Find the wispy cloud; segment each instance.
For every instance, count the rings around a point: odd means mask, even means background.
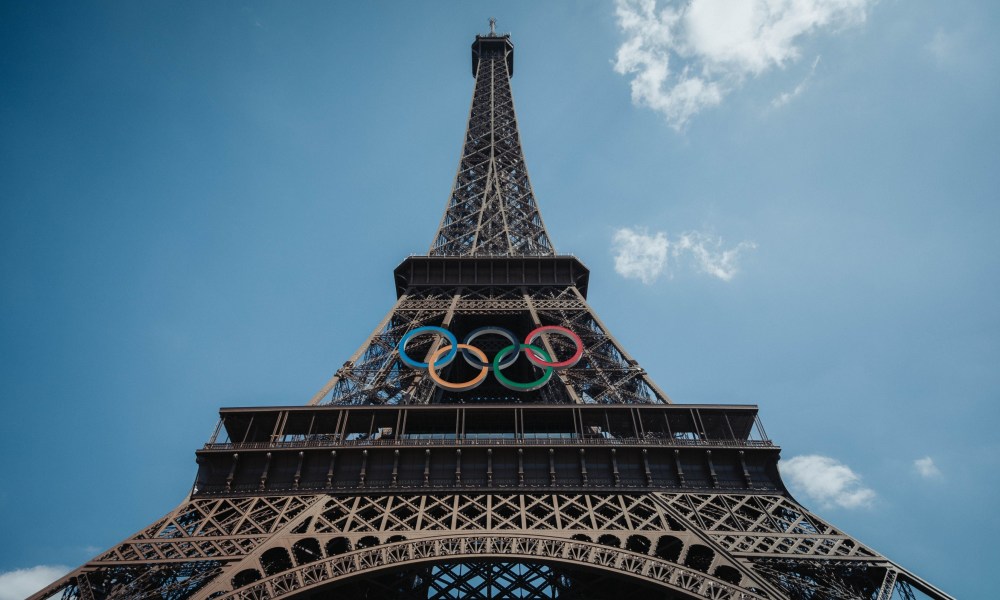
[[[791,91],[782,93],[772,100],[772,107],[779,108],[787,104],[800,95],[807,89],[809,83],[813,77],[820,60],[820,56],[817,56],[813,62],[809,72],[803,80],[798,84]]]
[[[38,591],[69,572],[69,567],[58,565],[40,565],[33,567],[9,571],[0,573],[0,600],[21,600]]]
[[[932,479],[941,477],[942,473],[929,455],[914,461],[914,467],[920,476],[926,479]]]
[[[638,279],[649,285],[663,274],[672,275],[671,262],[680,265],[691,261],[696,270],[728,282],[737,274],[739,260],[745,251],[756,248],[756,243],[745,241],[731,247],[725,247],[722,238],[696,231],[686,232],[672,240],[663,232],[650,233],[644,228],[620,228],[614,232],[612,248],[615,258],[615,270],[624,277]]]
[[[850,509],[870,506],[877,495],[873,490],[863,485],[860,476],[847,466],[832,458],[819,455],[803,455],[780,461],[779,466],[782,474],[794,490],[800,491],[826,508],[837,506]]]
[[[669,0],[661,4],[656,0],[617,0],[616,13],[619,27],[626,37],[617,52],[614,67],[617,72],[631,77],[631,93],[634,104],[647,106],[661,113],[674,128],[680,130],[695,115],[704,109],[720,104],[725,96],[742,85],[745,80],[795,62],[800,58],[799,44],[804,37],[821,31],[833,32],[864,22],[868,8],[875,0]]]
[[[693,257],[699,270],[704,273],[711,275],[725,281],[730,281],[736,274],[738,270],[738,262],[743,252],[756,248],[756,244],[748,241],[741,242],[735,246],[728,248],[723,247],[723,242],[721,238],[697,232],[689,232],[681,235],[672,245],[672,257],[681,258],[688,252]]]
[[[930,41],[924,47],[938,67],[947,67],[956,64],[966,52],[966,47],[965,37],[962,33],[955,31],[946,31],[942,29],[938,29]]]

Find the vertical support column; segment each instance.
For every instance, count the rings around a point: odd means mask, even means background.
[[[550,485],[554,486],[556,482],[556,472],[554,456],[554,449],[550,448],[548,452],[549,456],[549,463]]]
[[[679,456],[680,452],[678,449],[674,449],[675,468],[676,466],[678,484],[681,486],[685,486],[686,482],[683,470]]]
[[[648,450],[644,447],[641,452],[643,462],[644,470],[647,486],[652,486],[653,480],[648,458]]]
[[[368,459],[368,450],[366,449],[362,451],[362,461],[361,468],[359,476],[359,481],[358,485],[361,489],[365,487],[367,465]]]
[[[743,474],[746,484],[749,489],[753,489],[753,482],[747,467],[745,460],[745,452],[742,450],[738,451],[738,455]]]
[[[298,459],[297,466],[293,481],[292,490],[298,490],[301,477],[302,468],[304,457],[304,452],[300,451],[298,454]]]
[[[709,469],[712,486],[718,488],[718,479],[716,471],[714,467],[714,463],[711,450],[706,450],[706,459]]]
[[[430,465],[431,459],[431,451],[428,447],[425,451],[425,462],[423,476],[423,484],[425,487],[429,486]]]
[[[277,416],[271,437],[271,442],[273,443],[281,441],[288,416],[288,411],[280,411]]]
[[[259,487],[259,491],[264,491],[266,487],[270,464],[272,459],[272,453],[267,451],[265,460],[265,464],[260,477]]]
[[[617,488],[621,484],[616,454],[616,449],[612,448],[610,452],[613,471],[614,484]]]
[[[519,487],[524,485],[524,478],[523,455],[523,448],[518,448],[517,452],[518,466],[518,483]]]
[[[487,485],[492,487],[493,481],[493,453],[492,448],[487,448]]]
[[[631,418],[633,427],[633,437],[641,439],[642,437],[641,427],[640,427],[635,408],[630,406],[629,410],[629,414]]]
[[[337,416],[333,432],[334,440],[337,444],[342,442],[341,433],[342,422],[346,420],[347,412],[346,410],[337,410]]]
[[[239,454],[235,452],[232,456],[232,463],[231,468],[226,478],[225,491],[229,493],[232,489],[232,484],[235,474],[239,459]]]
[[[394,457],[393,468],[391,478],[391,486],[396,487],[398,483],[398,476],[399,454],[399,450],[397,449],[393,451],[394,453]]]
[[[337,456],[337,451],[333,450],[335,451],[331,451],[329,464],[326,481],[326,486],[328,489],[333,487],[333,479],[335,472],[335,464]]]

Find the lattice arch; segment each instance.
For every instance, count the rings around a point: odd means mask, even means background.
[[[635,552],[584,541],[523,535],[499,536],[468,535],[409,540],[350,552],[301,565],[222,593],[215,592],[210,596],[221,600],[264,600],[307,596],[313,592],[359,577],[380,577],[388,572],[418,565],[432,565],[458,561],[517,561],[540,562],[555,567],[603,571],[620,578],[633,579],[646,585],[673,592],[681,598],[764,600],[773,597],[761,591],[739,586],[719,577],[700,572],[693,568]]]

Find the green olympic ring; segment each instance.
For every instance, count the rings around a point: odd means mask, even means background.
[[[529,350],[537,356],[543,357],[545,361],[551,361],[552,359],[548,352],[536,345],[522,343],[522,344],[508,346],[500,350],[495,356],[493,360],[493,368],[496,379],[506,388],[516,391],[533,391],[538,389],[545,385],[551,378],[554,371],[554,367],[547,367],[541,377],[535,381],[524,383],[516,382],[504,376],[500,368],[500,365],[506,355],[514,351],[520,352],[525,350]]]

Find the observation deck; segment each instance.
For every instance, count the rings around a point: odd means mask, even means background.
[[[303,490],[366,493],[374,489],[421,490],[650,490],[737,490],[770,493],[784,489],[777,473],[778,448],[768,439],[758,419],[756,406],[679,405],[517,405],[338,406],[237,408],[221,409],[221,419],[211,439],[197,453],[199,470],[193,495],[298,493]]]
[[[472,75],[476,78],[480,57],[489,53],[499,52],[504,52],[509,73],[512,78],[514,73],[513,53],[514,47],[509,34],[498,35],[497,34],[477,35],[472,45]]]
[[[589,269],[576,257],[569,255],[547,256],[409,256],[394,270],[397,298],[409,287],[527,286],[534,287],[556,286],[560,287],[575,286],[586,299],[589,280]]]

